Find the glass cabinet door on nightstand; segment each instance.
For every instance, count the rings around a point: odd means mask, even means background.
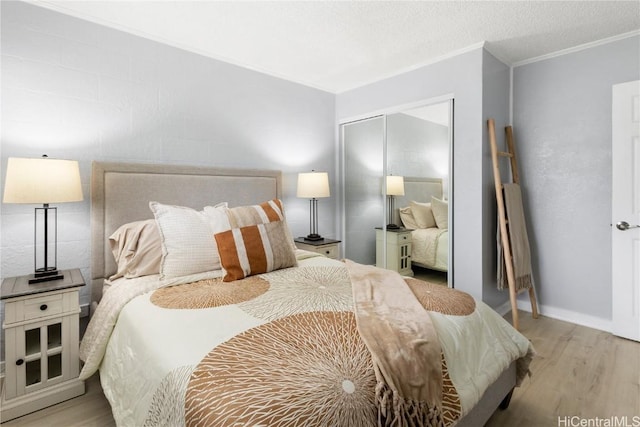
[[[398,246],[400,251],[399,255],[399,265],[398,267],[399,271],[405,271],[411,267],[411,263],[410,252],[411,247],[410,244],[403,244]]]
[[[406,229],[395,230],[386,232],[386,251],[384,249],[385,245],[384,232],[382,229],[376,229],[376,265],[380,266],[385,265],[387,269],[393,270],[405,276],[413,276],[413,272],[411,268],[411,231]],[[386,252],[386,265],[384,262],[384,253]]]
[[[8,374],[6,380],[6,398],[9,399],[27,394],[65,381],[78,375],[79,368],[72,363],[66,342],[73,341],[73,318],[78,318],[77,314],[64,317],[12,327],[5,330],[6,335],[7,351],[6,369]]]

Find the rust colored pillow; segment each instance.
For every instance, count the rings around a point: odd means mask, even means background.
[[[222,266],[226,272],[223,281],[227,282],[242,279],[249,276],[268,272],[297,265],[295,254],[289,240],[288,230],[284,221],[276,221],[266,223],[231,229],[214,235]]]

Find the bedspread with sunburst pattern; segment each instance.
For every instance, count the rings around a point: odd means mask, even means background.
[[[172,286],[163,285],[132,297],[121,309],[106,345],[100,368],[101,381],[118,425],[261,426],[375,426],[379,422],[375,395],[376,378],[370,352],[359,334],[353,308],[353,296],[348,271],[342,263],[322,257],[299,260],[299,267],[280,270],[234,282],[225,282],[215,277]],[[512,361],[527,355],[530,350],[529,342],[484,304],[476,302],[466,294],[409,278],[408,283],[422,305],[429,311],[441,342],[445,422],[453,423],[476,403],[484,391]],[[472,335],[489,341],[480,344]]]

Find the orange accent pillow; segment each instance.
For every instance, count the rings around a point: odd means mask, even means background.
[[[214,235],[217,245],[222,266],[225,271],[223,281],[227,282],[242,279],[249,276],[268,272],[297,265],[295,253],[290,243],[285,221],[275,221],[266,223],[231,229]]]

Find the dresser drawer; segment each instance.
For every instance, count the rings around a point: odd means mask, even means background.
[[[35,320],[46,317],[53,316],[57,316],[65,313],[76,312],[79,310],[78,294],[76,290],[58,293],[47,293],[46,295],[25,297],[9,301],[5,304],[5,324]]]

